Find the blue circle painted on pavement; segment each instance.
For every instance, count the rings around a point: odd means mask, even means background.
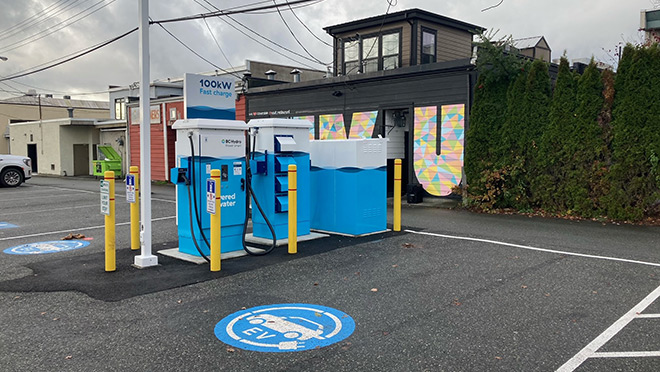
[[[69,241],[51,241],[32,243],[11,247],[4,250],[3,252],[7,254],[22,255],[26,255],[43,254],[59,252],[72,250],[81,248],[89,245],[90,243],[86,241],[74,240]]]
[[[216,324],[214,331],[217,338],[226,344],[243,349],[264,352],[288,352],[308,350],[331,345],[345,339],[352,334],[355,329],[355,322],[350,316],[338,310],[323,306],[308,304],[277,304],[255,307],[234,313],[226,317]]]

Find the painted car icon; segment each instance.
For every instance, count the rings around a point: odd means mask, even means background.
[[[317,323],[301,317],[289,317],[288,319],[295,319],[301,322],[307,322],[316,327],[316,329],[311,329],[291,321],[287,320],[287,317],[281,317],[268,314],[260,314],[246,318],[250,324],[261,325],[272,330],[283,334],[284,337],[290,339],[296,339],[300,341],[308,340],[312,338],[323,340],[325,337],[320,336],[323,332],[323,326]]]

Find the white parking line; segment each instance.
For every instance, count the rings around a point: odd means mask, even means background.
[[[86,193],[95,194],[99,194],[100,192],[85,190],[81,190],[68,188],[49,186],[45,186],[37,185],[35,186],[44,187],[66,191],[73,191]],[[154,201],[158,201],[170,203],[174,203],[175,205],[176,201],[174,200],[170,200],[157,198],[153,198],[150,200]],[[122,198],[126,198],[124,194],[120,192],[116,192],[116,197]]]
[[[1,200],[2,202],[21,201],[26,201],[26,199],[32,200],[36,199],[53,198],[60,197],[73,196],[77,196],[78,194],[79,193],[74,193],[72,194],[64,194],[54,195],[34,196],[24,197],[12,199],[8,199],[4,198]]]
[[[50,235],[64,233],[68,233],[72,231],[82,231],[103,228],[105,228],[105,225],[101,225],[99,226],[94,226],[75,228],[57,231],[45,232],[39,233],[20,236],[8,237],[4,238],[0,238],[0,241],[14,240],[19,239],[33,237],[37,236]],[[152,219],[152,222],[176,218],[176,216],[166,217],[156,218]],[[130,222],[117,223],[116,226],[128,225],[132,222],[128,221]]]
[[[415,234],[426,235],[451,239],[471,241],[487,243],[492,244],[512,247],[529,250],[541,252],[565,255],[606,260],[638,264],[650,266],[660,267],[660,263],[657,263],[642,261],[613,257],[594,255],[578,253],[566,251],[547,249],[515,244],[492,240],[475,238],[456,236],[424,232],[409,230],[405,230],[406,232]]]
[[[573,371],[581,365],[586,359],[594,357],[639,357],[660,356],[660,352],[655,351],[643,352],[600,353],[596,353],[598,349],[604,345],[634,319],[637,315],[643,311],[660,296],[660,285],[639,303],[631,309],[590,343],[558,369],[557,372],[569,372]]]
[[[660,351],[636,351],[631,352],[599,352],[595,353],[590,357],[595,358],[619,358],[642,357],[656,357],[660,356]]]
[[[45,210],[27,211],[18,212],[6,213],[2,214],[5,216],[9,215],[28,214],[56,211],[75,209],[84,208],[95,207],[99,207],[99,204],[94,204],[92,205],[86,205],[70,207],[56,208],[50,208]]]

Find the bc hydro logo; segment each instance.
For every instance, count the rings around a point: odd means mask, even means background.
[[[288,352],[308,350],[327,346],[343,340],[352,334],[355,328],[355,322],[350,316],[340,311],[323,306],[306,304],[280,304],[256,307],[234,313],[221,320],[215,327],[215,334],[218,339],[230,345],[248,350],[266,352]]]
[[[89,242],[75,240],[73,241],[51,241],[26,244],[8,248],[2,251],[7,254],[22,255],[28,255],[52,253],[72,250],[84,247],[90,244]]]

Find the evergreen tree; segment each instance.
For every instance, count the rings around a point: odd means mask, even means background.
[[[649,47],[635,47],[628,45],[624,50],[615,85],[616,90],[613,113],[613,166],[610,175],[610,192],[604,199],[609,217],[620,220],[628,220],[637,221],[656,210],[660,193],[660,171],[659,167],[660,147],[660,72],[660,48],[656,44]]]
[[[579,80],[577,95],[577,102],[576,119],[574,129],[567,139],[566,146],[568,152],[571,156],[567,167],[566,185],[565,189],[568,200],[567,207],[583,217],[592,217],[598,214],[597,206],[599,197],[592,193],[592,183],[596,182],[595,176],[602,166],[603,158],[603,132],[598,123],[598,116],[603,108],[603,85],[600,74],[593,59]]]
[[[570,70],[568,60],[562,56],[560,63],[555,87],[549,112],[548,126],[542,135],[537,160],[540,174],[534,181],[532,185],[541,207],[546,210],[554,212],[562,212],[566,210],[567,201],[564,190],[564,181],[566,177],[565,167],[568,162],[569,153],[565,147],[571,136],[575,125],[576,95],[576,81],[574,75]]]

